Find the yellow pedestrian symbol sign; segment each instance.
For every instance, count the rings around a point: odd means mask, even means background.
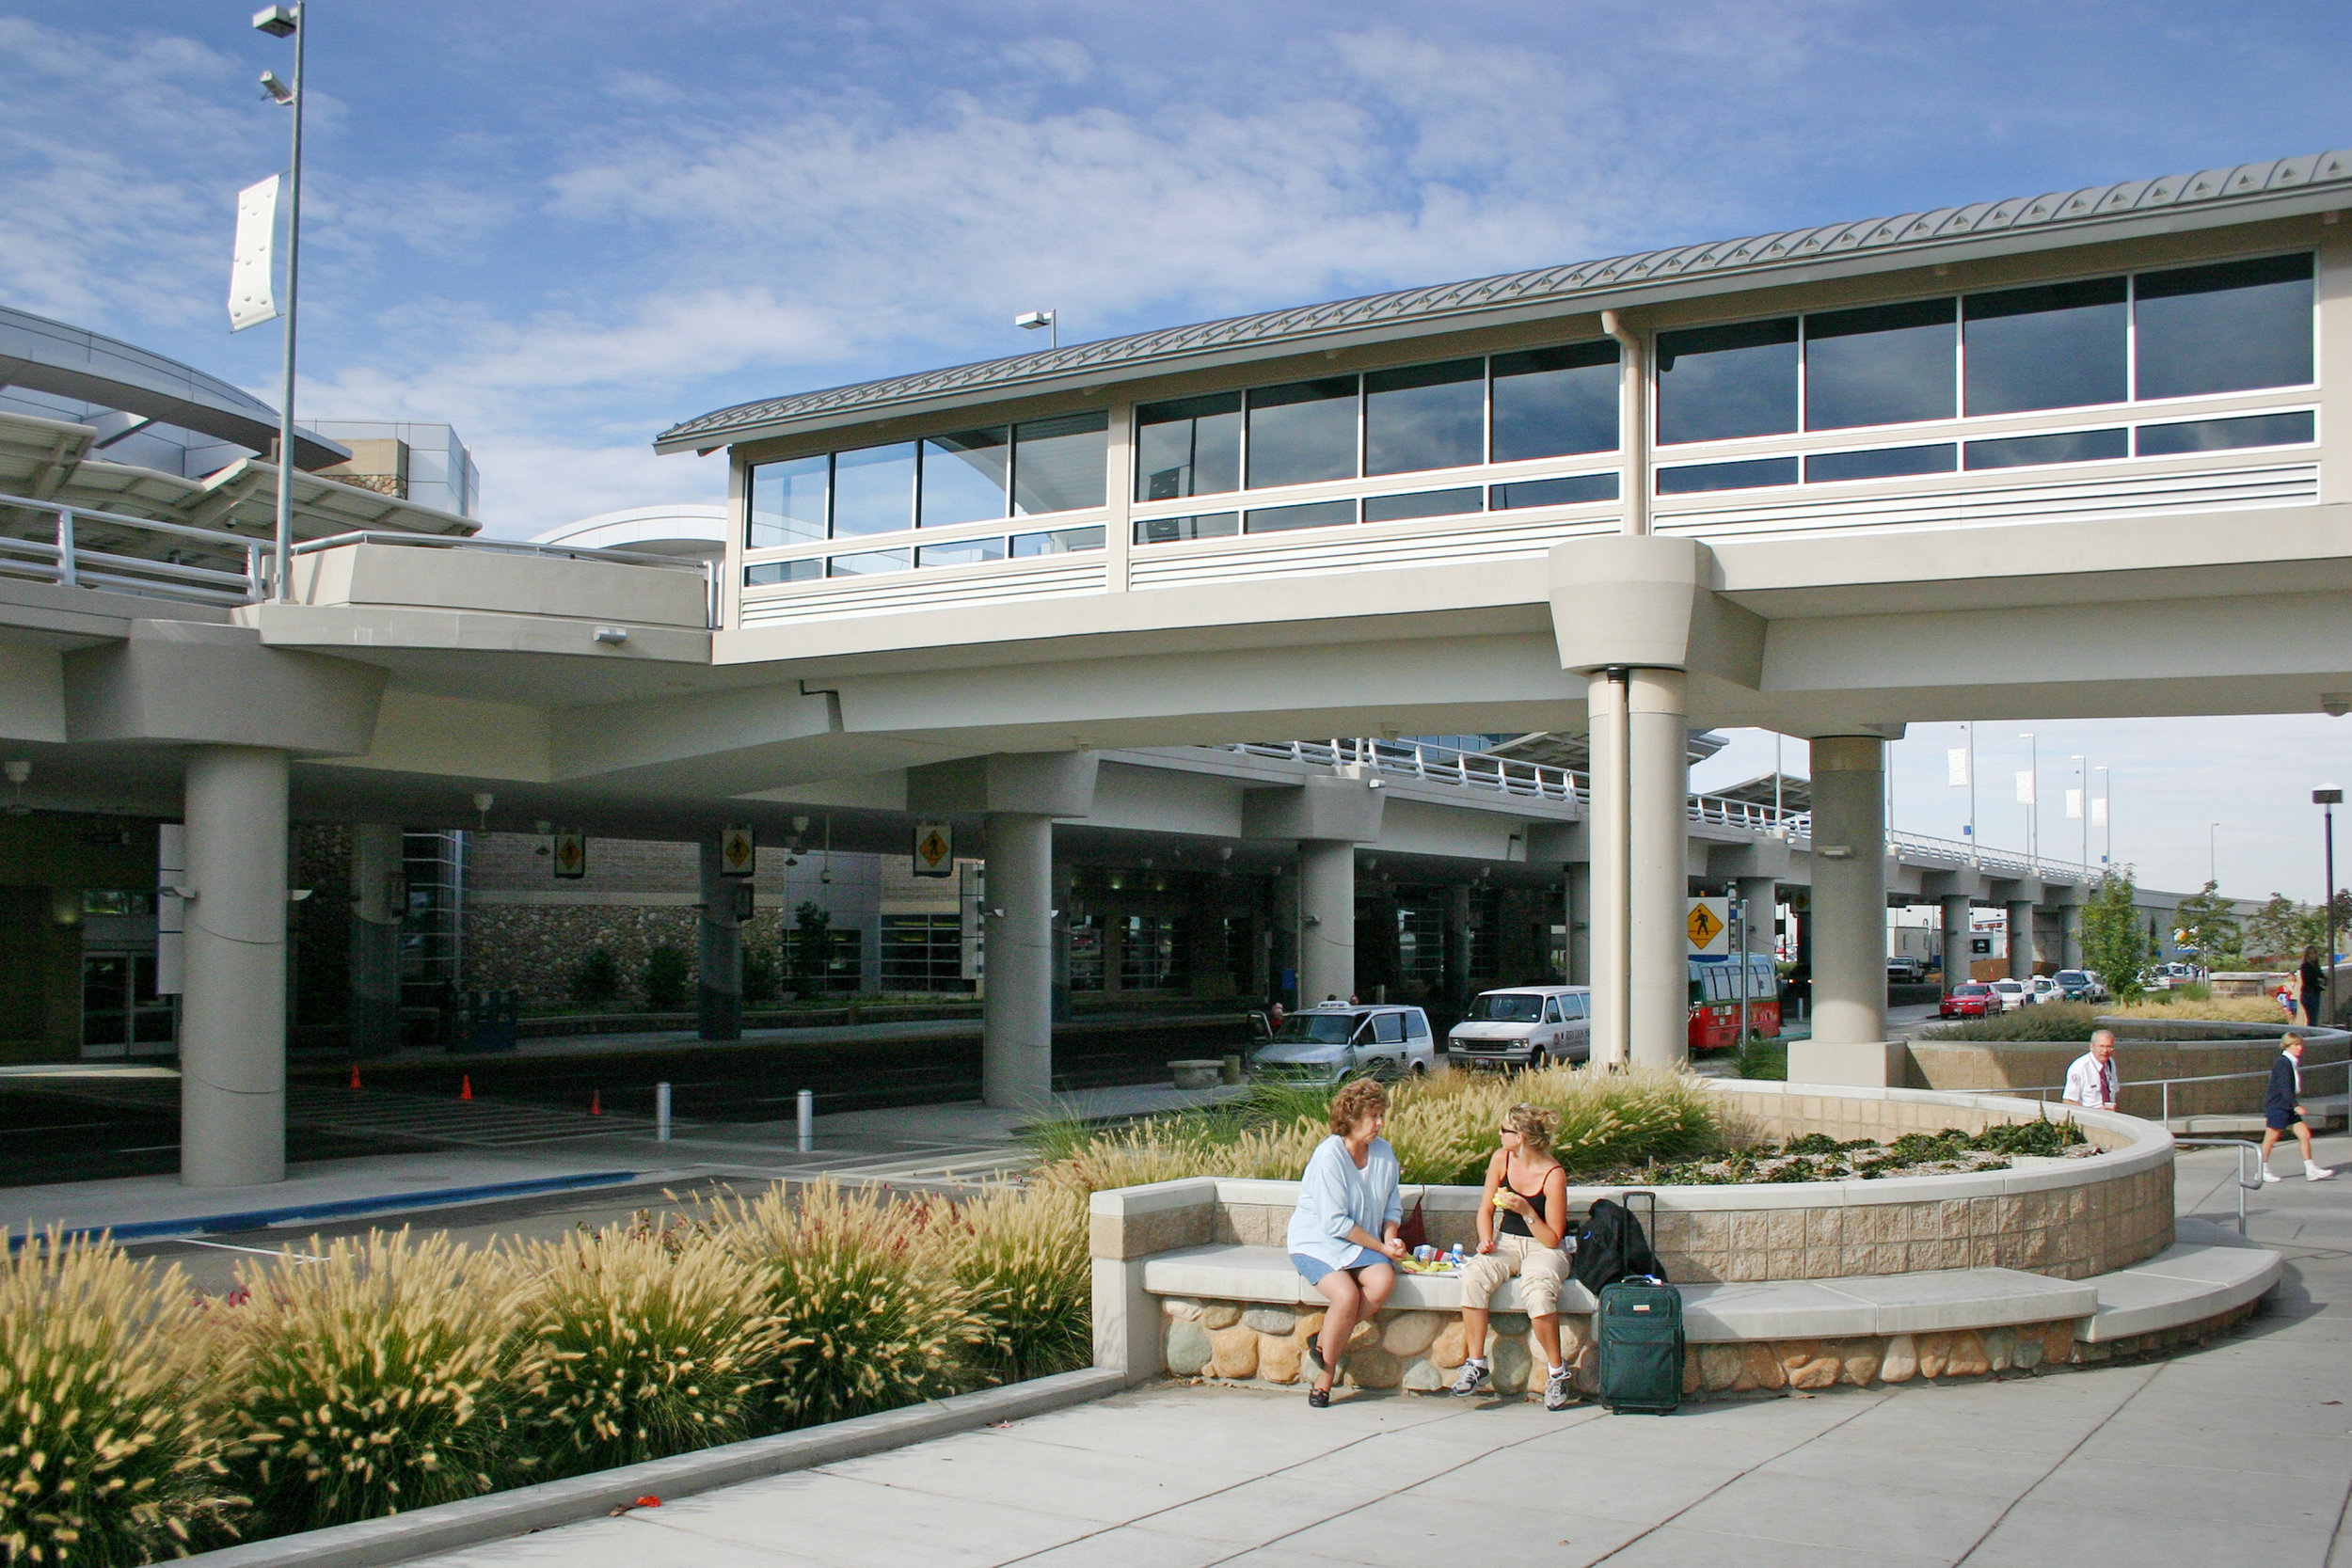
[[[914,842],[913,871],[915,877],[945,879],[954,875],[953,826],[947,823],[925,822],[916,826]]]
[[[755,832],[751,826],[728,826],[723,831],[721,841],[722,871],[724,876],[740,878],[754,876],[755,867]]]
[[[1701,899],[1692,901],[1686,921],[1686,931],[1691,950],[1695,953],[1718,952],[1717,942],[1726,929],[1725,912],[1717,907],[1721,900]]]

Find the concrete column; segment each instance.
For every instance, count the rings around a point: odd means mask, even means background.
[[[1883,739],[1876,736],[1831,736],[1813,740],[1813,1034],[1805,1050],[1791,1053],[1790,1079],[1883,1086],[1888,1082],[1885,1034],[1886,890]]]
[[[1966,894],[1941,897],[1942,950],[1944,988],[1947,992],[1971,977],[1971,925],[1973,901]]]
[[[724,875],[723,846],[714,838],[699,844],[701,910],[697,931],[697,1005],[699,1037],[707,1040],[736,1040],[741,1037],[742,990],[742,938],[735,906],[738,879]]]
[[[287,754],[280,751],[237,746],[202,746],[190,751],[184,770],[188,885],[196,895],[185,914],[185,982],[182,1019],[182,1180],[192,1187],[235,1187],[280,1181],[284,1178],[288,780]]]
[[[1269,1000],[1281,1000],[1294,1011],[1302,1002],[1303,987],[1298,983],[1300,896],[1296,873],[1287,866],[1278,868],[1268,879],[1268,973],[1266,989]],[[1287,972],[1292,981],[1286,988],[1282,978]]]
[[[1688,777],[1686,675],[1678,670],[1635,669],[1629,673],[1626,735],[1629,784],[1627,801],[1627,958],[1629,1061],[1638,1068],[1678,1068],[1688,1060],[1687,815]]]
[[[1592,671],[1588,687],[1588,743],[1590,759],[1589,845],[1587,917],[1593,1011],[1590,1062],[1597,1067],[1622,1068],[1629,1059],[1626,933],[1627,775],[1627,684],[1622,672]]]
[[[2008,961],[2008,974],[2010,978],[2022,980],[2030,978],[2034,972],[2033,967],[2035,948],[2034,913],[2036,906],[2031,900],[2011,900],[2006,902]]]
[[[2082,906],[2077,903],[2059,907],[2057,912],[2061,925],[2062,936],[2061,942],[2062,967],[2078,968],[2083,967],[2082,932]]]
[[[1332,995],[1346,1001],[1355,988],[1355,844],[1346,840],[1300,840],[1299,1006],[1311,1008]]]
[[[1471,906],[1471,888],[1467,883],[1449,885],[1446,890],[1445,960],[1445,990],[1447,1002],[1457,1008],[1465,1006],[1470,994]]]
[[[1072,1018],[1071,987],[1071,944],[1070,925],[1074,903],[1074,867],[1066,862],[1054,865],[1052,877],[1053,895],[1050,1008],[1051,1022],[1066,1022]]]
[[[992,810],[985,816],[988,898],[986,992],[983,1003],[983,1095],[992,1108],[1032,1109],[1047,1106],[1051,1098],[1053,819],[1043,815]],[[1116,956],[1105,952],[1106,969]]]
[[[1565,927],[1566,983],[1588,986],[1592,983],[1593,964],[1591,922],[1593,895],[1592,867],[1588,862],[1566,864],[1563,917]]]
[[[353,830],[353,898],[349,939],[351,1049],[356,1055],[372,1056],[389,1053],[400,1048],[399,921],[403,912],[391,895],[395,879],[404,875],[404,831],[399,824],[358,824]]]

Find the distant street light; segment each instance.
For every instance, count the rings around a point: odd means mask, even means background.
[[[2029,805],[2028,832],[2028,857],[2038,876],[2040,869],[2038,855],[2038,829],[2039,814],[2038,792],[2038,740],[2034,732],[2024,732],[2018,736],[2029,741],[2029,770],[2025,780],[2024,801]]]
[[[2218,822],[2209,823],[2209,881],[2217,888],[2217,833]]]
[[[2337,961],[2336,889],[2333,870],[2332,807],[2344,800],[2341,786],[2325,785],[2312,790],[2312,801],[2323,808],[2327,950],[2325,992],[2328,1018],[2333,1019],[2336,1011],[2333,993]]]
[[[1057,311],[1052,309],[1026,311],[1014,319],[1014,325],[1026,331],[1043,328],[1049,330],[1049,348],[1058,349]]]

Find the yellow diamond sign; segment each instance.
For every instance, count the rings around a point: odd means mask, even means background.
[[[1704,953],[1714,949],[1718,939],[1727,929],[1724,914],[1714,908],[1715,900],[1696,900],[1691,905],[1686,921],[1686,931],[1692,951]]]

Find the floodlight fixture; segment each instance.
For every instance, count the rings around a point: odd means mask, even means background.
[[[258,10],[252,18],[252,24],[255,29],[281,39],[293,35],[297,29],[298,24],[294,9],[285,5],[273,5]]]
[[[281,106],[291,106],[294,100],[294,90],[273,71],[264,70],[259,80],[264,97]]]
[[[1053,309],[1025,311],[1014,318],[1014,325],[1023,330],[1049,329],[1049,347],[1058,348],[1057,312]]]

